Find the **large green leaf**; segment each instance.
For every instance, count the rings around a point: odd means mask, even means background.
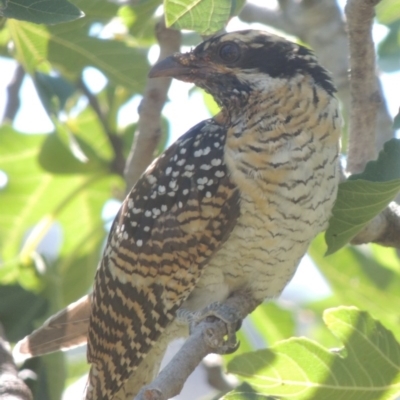
[[[85,15],[86,24],[97,22],[101,22],[106,23],[116,16],[118,10],[120,6],[117,2],[106,0],[73,0],[73,3],[83,11]]]
[[[325,235],[325,239],[328,245],[328,249],[327,254],[331,254],[341,248],[359,232],[368,222],[385,209],[388,204],[393,200],[400,189],[400,139],[393,139],[385,143],[384,148],[380,153],[377,160],[368,163],[363,173],[351,176],[347,181],[340,184],[337,198],[332,213],[333,215],[329,222],[329,226]]]
[[[64,109],[68,99],[77,91],[75,86],[71,82],[60,76],[53,76],[37,72],[33,77],[36,89],[42,103],[49,115],[58,115],[58,112]]]
[[[39,68],[49,70],[48,61],[72,79],[77,79],[81,74],[83,69],[88,66],[92,66],[103,72],[113,83],[120,84],[138,92],[143,89],[144,79],[148,70],[148,63],[145,50],[127,46],[124,42],[110,39],[106,40],[88,36],[86,32],[87,24],[80,21],[70,23],[49,28],[34,24],[9,20],[7,24],[15,46],[15,56],[28,72],[32,73]]]
[[[47,304],[46,299],[41,296],[35,294],[24,289],[18,285],[0,285],[0,320],[5,329],[8,340],[14,342],[31,333],[34,328],[34,321],[39,318],[44,316],[47,308]]]
[[[400,341],[400,328],[398,320],[400,281],[399,261],[394,259],[390,249],[380,248],[378,256],[373,253],[367,253],[356,247],[347,247],[328,257],[322,256],[327,247],[321,234],[312,243],[309,249],[310,255],[331,286],[340,304],[353,305],[366,310],[375,318],[377,318],[395,334]],[[379,259],[385,260],[388,266],[380,263]]]
[[[232,0],[187,0],[183,1],[175,0],[164,0],[165,17],[167,26],[179,29],[185,29],[194,30],[202,34],[207,35],[212,34],[222,29],[228,21],[231,15],[232,9]]]
[[[66,126],[70,130],[80,143],[84,143],[91,148],[96,157],[101,160],[111,161],[114,155],[109,139],[104,131],[102,124],[101,124],[97,115],[91,107],[87,107],[76,115],[69,116],[66,122]],[[88,153],[83,149],[86,155]],[[96,135],[92,133],[96,131]]]
[[[78,259],[84,254],[90,253],[97,247],[98,239],[94,241],[87,236],[96,229],[104,234],[102,227],[101,210],[106,200],[110,198],[113,186],[121,187],[121,180],[114,176],[109,176],[105,170],[82,174],[63,174],[53,175],[46,172],[39,164],[39,156],[43,143],[48,139],[49,135],[22,135],[5,126],[0,131],[0,168],[8,175],[8,182],[6,186],[0,193],[0,209],[6,210],[0,214],[0,249],[3,261],[7,263],[19,258],[26,262],[30,260],[31,255],[54,222],[58,221],[61,225],[63,232],[63,245],[61,249],[62,255],[68,249],[75,247],[76,252],[69,255]],[[21,251],[23,238],[29,228],[36,226],[30,233]],[[53,161],[62,164],[63,160]],[[96,136],[96,131],[91,133]]]
[[[310,400],[348,399],[357,400],[378,400],[393,399],[400,394],[400,344],[394,339],[393,334],[366,313],[353,307],[338,307],[340,308],[327,310],[324,315],[324,321],[333,334],[343,343],[345,349],[331,351],[306,338],[294,338],[277,343],[270,349],[238,356],[229,363],[228,371],[245,379],[259,395],[268,395],[279,396],[283,399]]]
[[[387,1],[383,1],[379,2],[375,8],[378,22],[386,25],[400,19],[400,0],[391,0]]]
[[[107,164],[102,162],[97,158],[90,158],[85,160],[85,162],[80,161],[75,157],[70,149],[66,146],[64,144],[56,133],[52,133],[47,136],[44,141],[39,153],[38,160],[43,169],[52,173],[65,174],[74,174],[78,173],[82,174],[89,173],[94,173],[102,171],[107,171]]]
[[[245,382],[243,383],[233,391],[229,392],[220,399],[223,400],[279,400],[275,397],[262,395],[258,393],[252,386]]]
[[[267,344],[271,345],[277,341],[289,338],[295,333],[295,320],[292,312],[281,307],[272,301],[267,303],[264,303],[256,308],[256,310],[251,313],[250,318],[258,332],[265,340]]]
[[[125,185],[121,177],[110,175],[90,185],[90,190],[86,190],[70,201],[59,218],[64,230],[64,241],[60,253],[60,257],[56,262],[61,282],[61,289],[62,293],[61,304],[65,306],[79,298],[89,290],[93,284],[95,272],[100,258],[106,235],[101,214],[105,201],[109,199],[114,191],[122,192]]]
[[[27,21],[39,24],[53,24],[71,21],[84,16],[84,14],[74,5],[65,0],[9,0],[5,2],[6,6],[4,8],[0,6],[0,15],[5,16],[3,17]]]

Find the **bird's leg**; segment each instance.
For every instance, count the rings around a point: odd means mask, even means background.
[[[259,303],[252,298],[253,297],[246,292],[235,292],[226,300],[222,302],[216,302],[212,303],[200,311],[192,312],[186,309],[179,309],[177,313],[178,320],[188,324],[190,333],[201,321],[206,319],[211,322],[216,319],[223,321],[226,325],[227,331],[227,338],[224,342],[223,346],[218,349],[218,353],[223,354],[227,354],[235,352],[240,344],[236,338],[236,331],[240,329],[242,321]]]

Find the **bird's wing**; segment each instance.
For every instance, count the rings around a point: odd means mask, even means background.
[[[112,227],[102,261],[96,275],[88,340],[88,359],[92,364],[89,380],[87,399],[111,399],[140,363],[174,317],[176,311],[194,288],[201,275],[202,269],[213,254],[226,239],[233,228],[239,215],[238,192],[228,176],[223,157],[227,130],[211,119],[197,125],[184,135],[148,168],[124,202]]]
[[[91,307],[91,295],[86,295],[51,317],[39,328],[31,334],[20,341],[14,348],[13,353],[18,359],[23,358],[36,356],[56,351],[61,349],[72,348],[86,343],[88,326]]]

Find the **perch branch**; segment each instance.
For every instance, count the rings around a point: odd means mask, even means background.
[[[161,136],[161,112],[166,100],[168,90],[171,82],[171,78],[157,78],[148,80],[142,101],[139,107],[139,116],[138,127],[134,139],[130,153],[127,160],[124,173],[128,192],[153,159],[155,150]],[[174,53],[179,51],[181,39],[180,32],[175,30],[166,28],[164,22],[159,22],[156,27],[156,34],[160,49],[159,61]]]
[[[2,325],[0,323],[0,399],[9,400],[32,400],[32,395],[29,389],[23,381],[23,380],[18,377],[18,371],[16,367],[10,351],[10,346],[6,339]]]
[[[216,353],[224,344],[224,338],[228,333],[225,323],[218,319],[214,319],[211,323],[207,318],[194,327],[189,337],[182,347],[170,362],[159,374],[153,382],[141,389],[135,400],[167,400],[179,394],[184,384],[190,375],[205,356],[212,353]],[[223,304],[236,310],[243,320],[259,304],[253,298],[246,293],[238,294],[229,298]]]
[[[222,321],[218,320],[211,322],[204,320],[196,326],[179,351],[163,370],[159,374],[153,382],[141,389],[135,400],[167,400],[179,394],[184,384],[190,375],[206,355],[216,352],[216,349],[222,346],[224,337],[227,333],[226,326]]]

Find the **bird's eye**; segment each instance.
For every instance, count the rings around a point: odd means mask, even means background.
[[[235,43],[234,42],[230,42],[222,45],[219,50],[219,55],[222,60],[227,63],[233,63],[237,61],[240,57],[240,50],[239,46]]]

